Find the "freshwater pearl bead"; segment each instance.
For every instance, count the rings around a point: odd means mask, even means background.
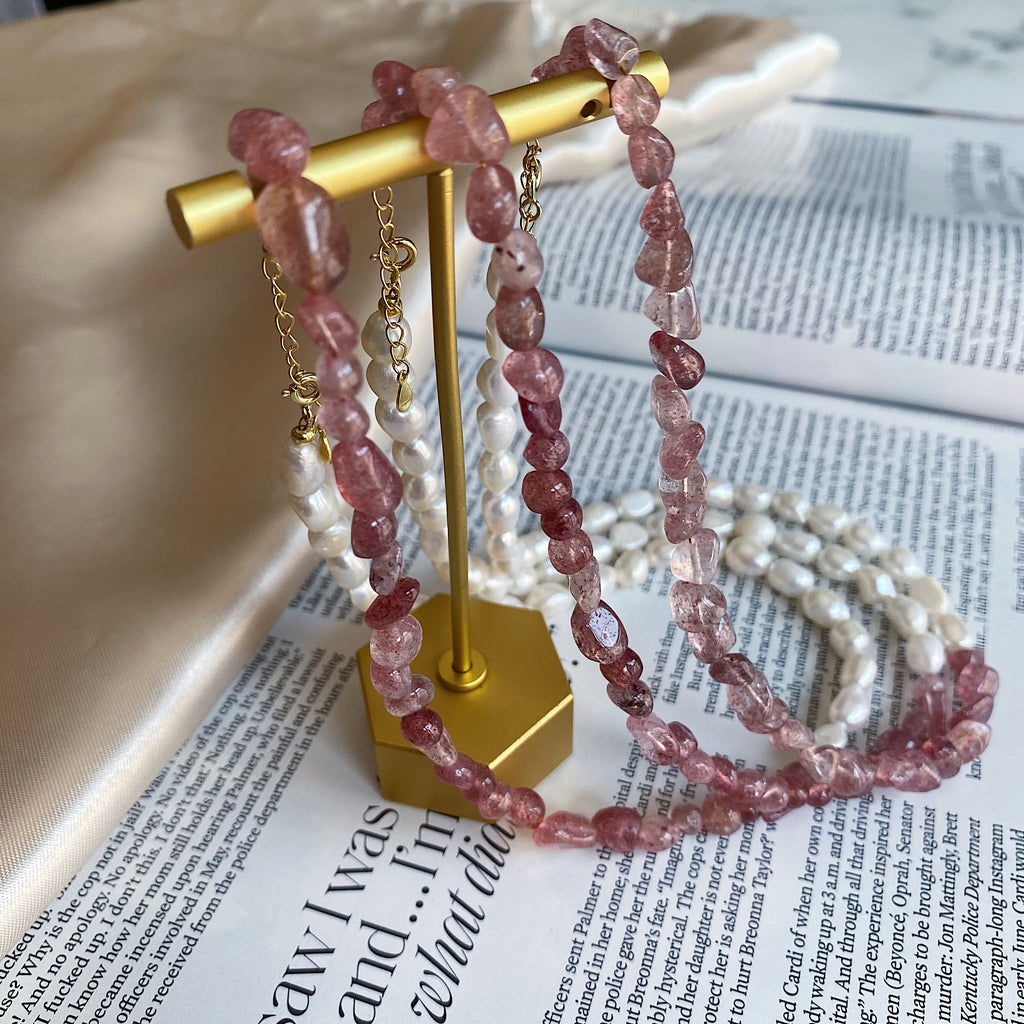
[[[649,490],[634,490],[623,494],[616,500],[616,506],[619,516],[629,519],[641,519],[651,514],[656,509],[656,500]]]
[[[486,450],[492,452],[498,452],[510,447],[514,439],[517,427],[515,415],[510,407],[502,407],[486,402],[478,406],[476,414],[479,435]]]
[[[433,562],[443,555],[447,557],[448,547],[448,535],[446,529],[421,529],[419,536],[420,547],[426,556]]]
[[[809,502],[797,492],[791,491],[783,491],[777,493],[772,500],[771,506],[776,515],[782,520],[800,523],[804,523],[810,508]]]
[[[827,589],[820,587],[814,587],[800,595],[800,608],[804,615],[814,624],[825,627],[847,620],[850,616],[850,609],[838,595]]]
[[[583,529],[590,533],[602,533],[609,529],[617,520],[615,508],[607,502],[598,501],[584,506],[583,519]]]
[[[361,611],[366,611],[373,603],[378,596],[368,582],[364,582],[358,586],[350,589],[349,594],[351,600],[354,606]]]
[[[911,598],[903,596],[897,596],[888,602],[886,606],[886,612],[895,629],[905,638],[909,638],[916,634],[923,633],[927,629],[928,619],[927,612],[919,603]]]
[[[496,602],[500,601],[508,596],[513,582],[512,576],[505,572],[492,569],[484,585],[481,590],[480,595],[483,599]]]
[[[350,550],[340,555],[325,560],[332,577],[339,586],[347,590],[351,590],[366,582],[369,575],[369,561],[357,557]]]
[[[725,539],[731,534],[733,527],[733,518],[723,511],[717,509],[709,508],[704,518],[704,526],[715,531],[721,537]]]
[[[348,519],[340,518],[323,532],[308,531],[308,539],[312,550],[321,557],[328,558],[342,555],[350,546],[350,525]]]
[[[868,688],[872,686],[877,674],[877,661],[867,653],[854,653],[845,659],[839,673],[839,682],[841,687],[848,688]]]
[[[707,481],[706,500],[709,508],[720,509],[727,509],[732,506],[734,499],[734,489],[731,482],[719,477],[709,477]]]
[[[508,490],[517,480],[519,469],[518,462],[508,449],[498,452],[484,452],[479,460],[477,469],[479,477],[485,488],[492,493],[498,493]]]
[[[329,477],[318,490],[306,496],[291,496],[291,504],[296,513],[309,530],[316,533],[325,531],[337,521],[341,510],[340,494],[331,473]]]
[[[774,544],[776,551],[780,554],[795,561],[807,564],[813,561],[821,549],[821,540],[813,534],[802,530],[787,529],[778,531]]]
[[[724,559],[727,567],[733,572],[738,575],[755,577],[763,575],[773,560],[771,553],[754,539],[749,537],[739,536],[729,541],[725,548]]]
[[[645,546],[644,551],[653,566],[667,566],[676,547],[664,537],[655,537]]]
[[[842,532],[843,543],[858,556],[863,559],[871,559],[886,546],[880,533],[870,524],[863,522],[854,522],[847,525]]]
[[[819,570],[827,579],[839,582],[844,582],[850,579],[852,575],[860,566],[860,561],[854,553],[844,546],[836,544],[829,544],[824,546],[817,556],[816,563]]]
[[[615,549],[611,541],[608,537],[599,535],[591,537],[593,548],[593,557],[601,564],[609,564],[614,553]]]
[[[948,604],[947,596],[940,582],[932,577],[923,575],[909,581],[907,585],[907,594],[923,606],[930,615],[938,615],[945,612]]]
[[[488,567],[485,561],[478,556],[470,555],[468,561],[468,587],[470,594],[474,596],[479,595],[483,588],[488,574]]]
[[[848,739],[848,731],[844,722],[826,722],[814,730],[815,746],[833,746],[839,748],[844,747]]]
[[[519,500],[515,494],[510,491],[496,493],[485,492],[482,498],[481,505],[482,513],[485,524],[489,530],[495,533],[501,533],[516,529],[518,522],[520,510]]]
[[[426,426],[426,410],[422,402],[415,398],[407,411],[400,411],[395,404],[379,399],[375,405],[375,417],[379,425],[393,440],[404,443],[412,442],[421,436]]]
[[[864,565],[852,575],[857,585],[860,602],[868,606],[877,606],[896,596],[895,584],[890,576],[884,570],[872,565]]]
[[[386,402],[392,403],[396,402],[399,388],[396,369],[389,362],[384,364],[372,360],[366,367],[365,374],[367,383],[373,393],[380,399]],[[410,387],[415,391],[417,383],[417,377],[414,370],[410,365],[407,381]]]
[[[436,473],[430,472],[418,476],[406,475],[403,479],[403,495],[405,502],[412,511],[423,511],[437,507],[441,502],[443,493],[440,478]]]
[[[501,563],[523,565],[526,559],[525,548],[514,529],[502,532],[489,533],[485,542],[485,548],[488,554],[492,559]]]
[[[431,442],[426,438],[422,436],[408,442],[396,442],[392,448],[392,455],[396,465],[404,474],[419,475],[425,473],[435,467],[437,456],[436,450]]]
[[[898,583],[906,582],[921,575],[923,571],[914,554],[904,547],[891,547],[882,550],[878,556],[879,565],[885,571]]]
[[[866,653],[871,647],[870,637],[861,624],[851,619],[845,622],[836,624],[829,629],[829,644],[840,658],[847,659],[853,655]]]
[[[363,349],[371,359],[379,363],[391,363],[391,348],[389,333],[398,341],[400,335],[406,345],[411,344],[411,333],[407,322],[403,318],[399,323],[400,330],[396,329],[389,331],[387,319],[379,311],[371,314],[367,319],[361,331],[361,344]]]
[[[621,587],[628,588],[637,586],[645,580],[650,569],[650,562],[644,551],[640,549],[633,549],[622,552],[614,563],[614,571],[616,584]]]
[[[633,521],[622,521],[614,525],[609,532],[609,538],[613,546],[619,551],[630,550],[644,547],[648,539],[647,533],[642,525]]]
[[[296,443],[288,440],[283,447],[282,452],[281,479],[290,495],[301,497],[308,496],[320,488],[324,481],[327,463],[320,457],[319,446],[314,443]]]
[[[969,647],[973,646],[973,636],[965,622],[954,614],[945,613],[934,617],[933,622],[933,629],[946,648]]]
[[[751,512],[739,518],[735,523],[733,529],[733,537],[748,537],[764,547],[770,546],[774,541],[778,531],[772,519],[760,512]]]
[[[515,573],[511,574],[512,581],[508,592],[513,596],[520,597],[528,593],[537,583],[537,573],[530,568],[524,568]]]
[[[518,395],[502,374],[501,369],[502,364],[500,360],[488,359],[483,364],[478,372],[476,379],[478,390],[485,401],[499,407],[506,407],[511,406],[518,400]]]
[[[769,565],[766,572],[766,581],[771,588],[781,594],[788,597],[796,597],[812,587],[814,582],[814,575],[806,566],[786,558],[778,558]]]
[[[414,519],[421,528],[431,530],[447,530],[447,514],[445,501],[442,497],[435,505],[421,510],[414,510],[412,514]]]
[[[526,606],[535,610],[540,610],[548,599],[558,594],[559,590],[564,590],[568,594],[567,589],[552,581],[540,583],[525,597],[524,602]]]
[[[910,637],[907,642],[905,655],[908,667],[911,671],[919,675],[940,673],[945,663],[945,650],[941,641],[936,635],[930,632],[923,632]]]
[[[530,564],[546,561],[547,557],[549,539],[540,530],[531,530],[522,539],[527,558]]]
[[[738,486],[734,489],[734,503],[739,510],[750,513],[759,513],[767,511],[771,504],[772,493],[769,488],[757,483],[746,483]]]
[[[835,540],[847,523],[848,517],[842,508],[834,504],[829,503],[811,507],[807,515],[807,523],[814,532],[828,540]]]
[[[854,687],[841,689],[830,705],[829,712],[833,722],[842,724],[848,729],[857,729],[866,724],[870,715],[870,701],[863,691]]]

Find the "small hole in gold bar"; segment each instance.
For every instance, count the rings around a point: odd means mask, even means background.
[[[580,112],[580,118],[583,120],[590,120],[597,117],[601,114],[603,107],[599,100],[589,100],[582,108]]]

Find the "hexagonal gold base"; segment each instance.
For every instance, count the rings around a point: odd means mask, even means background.
[[[475,671],[481,669],[475,653],[482,652],[487,664],[484,683],[464,692],[455,692],[442,684],[438,665],[447,653],[450,671],[451,630],[450,597],[445,593],[432,598],[415,612],[423,628],[423,645],[411,668],[435,680],[436,692],[432,707],[440,714],[460,751],[489,765],[504,782],[517,786],[534,786],[572,753],[572,696],[566,676],[540,612],[470,600],[470,622]],[[370,658],[368,645],[359,650],[357,658],[375,750],[381,793],[385,798],[465,817],[479,818],[478,809],[453,788],[440,782],[435,776],[432,763],[402,737],[399,720],[388,714],[370,682]]]

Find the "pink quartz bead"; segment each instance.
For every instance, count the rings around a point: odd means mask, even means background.
[[[900,723],[900,728],[913,739],[913,745],[918,746],[931,735],[931,716],[926,708],[912,704],[905,713]]]
[[[626,135],[630,135],[641,127],[653,124],[659,114],[661,102],[658,92],[650,81],[642,75],[634,74],[617,79],[611,86],[610,96],[614,113],[619,130]]]
[[[645,125],[638,128],[628,136],[627,149],[631,168],[635,179],[642,188],[651,188],[667,180],[671,173],[675,155],[674,148],[666,136],[653,126]]]
[[[559,55],[571,61],[577,62],[580,69],[590,67],[590,63],[587,48],[586,25],[578,25],[570,29],[564,38],[560,48]]]
[[[559,432],[551,435],[533,435],[524,448],[524,460],[536,469],[549,470],[562,469],[570,453],[570,447],[568,439],[563,433]]]
[[[590,563],[593,558],[593,547],[589,537],[584,531],[580,531],[568,538],[560,540],[554,539],[549,540],[548,546],[549,560],[556,571],[568,576],[581,570]]]
[[[459,787],[464,796],[472,802],[480,802],[490,794],[498,785],[496,777],[488,765],[477,762],[474,762],[472,770],[468,773],[466,781]],[[510,791],[510,804],[511,802],[511,789]]]
[[[939,775],[943,779],[953,778],[958,773],[962,764],[959,753],[955,745],[947,738],[943,736],[931,737],[922,744],[921,752],[933,762]]]
[[[507,237],[514,227],[518,211],[518,201],[514,177],[505,167],[497,163],[489,163],[475,169],[470,176],[466,196],[466,208],[467,222],[474,236],[487,243],[496,243]]]
[[[640,227],[649,237],[665,241],[677,237],[684,226],[685,220],[675,187],[671,181],[664,181],[654,187],[641,213],[639,221]]]
[[[710,677],[724,686],[757,686],[763,688],[767,693],[767,677],[759,682],[759,671],[746,655],[737,652],[724,655],[710,666],[709,671]]]
[[[885,751],[878,755],[877,774],[878,785],[887,786],[906,792],[926,792],[937,788],[941,783],[941,777],[934,763],[919,750],[914,749],[901,752]]]
[[[332,449],[332,462],[340,493],[353,508],[371,515],[383,515],[393,512],[402,500],[402,480],[400,475],[374,443],[365,438],[355,442],[340,442]]]
[[[399,61],[385,60],[378,63],[373,69],[371,81],[374,90],[384,103],[394,114],[397,121],[416,115],[419,111],[417,98],[413,88],[413,68]]]
[[[522,494],[524,502],[531,511],[539,513],[554,509],[568,501],[572,496],[572,482],[565,470],[536,470],[526,474],[522,483]]]
[[[693,536],[678,544],[672,552],[670,565],[673,575],[678,579],[698,584],[709,583],[714,577],[717,570],[721,549],[721,539],[715,531],[705,528],[696,532]]]
[[[606,603],[601,602],[595,610],[588,615],[577,606],[572,613],[570,623],[574,639],[581,653],[589,660],[601,663],[613,662],[621,656],[628,646],[628,638],[625,628],[616,613]]]
[[[506,815],[507,820],[514,826],[520,828],[534,829],[544,820],[545,808],[543,799],[532,789],[525,787],[515,787],[510,790],[510,802]]]
[[[579,66],[577,61],[559,54],[547,59],[531,71],[530,81],[534,83],[543,81],[578,70],[587,65]]]
[[[789,803],[790,788],[784,779],[774,777],[765,780],[763,791],[757,802],[757,809],[761,816],[778,815],[785,811]]]
[[[710,584],[697,584],[677,580],[670,589],[669,600],[670,613],[678,626],[688,631],[698,630],[713,625],[725,615],[727,610],[726,599],[718,588]]]
[[[407,665],[396,668],[391,668],[375,663],[371,663],[371,682],[375,690],[382,696],[386,698],[395,698],[408,695],[414,688],[411,670]]]
[[[704,630],[688,632],[688,637],[691,649],[696,659],[701,663],[708,664],[716,660],[729,651],[736,643],[736,633],[730,618],[726,615],[712,627]]]
[[[533,840],[540,847],[588,848],[597,844],[597,832],[590,820],[584,816],[564,811],[555,811],[537,826],[533,833]]]
[[[491,266],[496,276],[501,284],[517,291],[526,292],[537,287],[543,272],[543,259],[535,238],[524,230],[516,228],[511,230],[497,242],[492,253]],[[515,187],[513,182],[513,200],[515,195]],[[517,209],[517,204],[513,203],[513,207]]]
[[[568,586],[571,594],[583,613],[590,614],[595,610],[600,602],[602,593],[601,587],[599,566],[596,559],[592,558],[581,570],[569,575]]]
[[[900,727],[884,731],[877,737],[873,748],[876,753],[908,750],[915,746],[915,741],[908,731]]]
[[[245,161],[245,148],[251,137],[261,132],[273,122],[275,118],[283,116],[277,111],[265,108],[247,108],[237,112],[230,122],[228,134],[228,149],[232,156],[241,161]]]
[[[430,708],[424,708],[404,716],[401,720],[400,725],[403,736],[413,745],[420,748],[437,743],[441,738],[445,730],[440,716]]]
[[[499,291],[496,301],[495,314],[496,323],[499,335],[507,347],[515,351],[521,351],[536,348],[543,336],[545,317],[543,303],[537,290],[532,288],[525,292],[517,291],[504,284]]]
[[[817,745],[804,749],[799,756],[799,763],[806,771],[813,782],[830,786],[838,765],[840,752],[838,748],[828,745]]]
[[[947,654],[947,663],[952,670],[958,674],[968,665],[984,664],[984,654],[981,649],[973,648],[954,648]]]
[[[407,615],[372,632],[370,643],[370,652],[372,660],[385,667],[398,668],[410,664],[418,652],[422,643],[422,626],[412,615]]]
[[[627,728],[637,741],[643,756],[656,765],[671,765],[678,759],[679,753],[678,745],[673,734],[666,723],[656,715],[649,714],[643,717],[633,716],[627,719]]]
[[[483,163],[500,161],[507,151],[509,144],[508,133],[488,94],[476,86],[460,85],[451,91],[432,115],[424,137],[424,147],[431,158],[445,164]]]
[[[401,577],[404,561],[401,546],[394,542],[385,552],[372,557],[369,573],[369,583],[374,592],[379,595],[388,595],[393,591]]]
[[[519,404],[524,425],[531,434],[552,434],[559,430],[562,417],[561,403],[557,398],[550,401],[539,403],[520,397]]]
[[[606,79],[614,80],[630,73],[639,58],[639,48],[635,39],[623,30],[615,27],[597,18],[592,18],[584,27],[584,41],[587,55],[592,66]]]
[[[307,179],[301,177],[282,182],[267,184],[256,201],[256,218],[264,244],[289,278],[308,291],[316,293],[329,293],[343,279],[349,266],[350,250],[347,230],[333,200],[325,190]]]
[[[521,351],[513,351],[507,356],[502,365],[502,373],[520,397],[537,404],[547,404],[558,398],[564,381],[563,369],[557,357],[547,349],[538,347]]]
[[[672,808],[669,815],[670,820],[679,831],[681,835],[695,835],[703,829],[703,825],[700,808],[690,802]]]
[[[789,708],[785,701],[773,695],[767,714],[760,721],[760,727],[757,731],[764,733],[773,733],[791,718]]]
[[[412,577],[403,577],[398,580],[394,588],[387,594],[382,594],[376,598],[364,614],[364,621],[369,628],[377,629],[390,624],[410,613],[420,592],[420,582]]]
[[[665,293],[674,293],[689,283],[693,266],[693,247],[687,231],[683,230],[674,239],[664,240],[649,238],[642,247],[634,266],[635,273],[638,279]]]
[[[678,433],[682,429],[684,424],[692,419],[692,410],[690,402],[685,393],[666,377],[659,374],[653,378],[651,386],[651,406],[653,415],[664,432],[670,434]]]
[[[704,376],[705,362],[699,352],[684,341],[663,331],[652,333],[649,343],[651,357],[657,369],[683,390],[689,390],[696,386]]]
[[[678,762],[692,755],[698,748],[696,738],[691,730],[681,722],[675,721],[669,723],[668,727],[675,739],[678,747]]]
[[[806,724],[791,718],[785,721],[770,734],[770,742],[774,750],[780,751],[795,750],[799,751],[814,744],[814,733]]]
[[[317,415],[317,422],[328,436],[337,440],[350,442],[357,441],[365,436],[369,428],[369,417],[361,402],[354,398],[340,398],[324,394]]]
[[[563,540],[577,533],[582,528],[583,514],[582,507],[576,499],[571,499],[562,505],[541,514],[540,521],[541,529],[549,538]],[[527,449],[533,441],[537,439],[532,437]],[[565,436],[560,434],[555,436]]]
[[[761,771],[749,768],[743,768],[736,771],[733,795],[736,801],[754,806],[758,804],[763,796],[767,785],[767,780]]]
[[[401,118],[398,112],[389,107],[382,99],[372,101],[364,110],[361,119],[361,131],[368,131],[398,122]]]
[[[678,544],[688,539],[701,529],[706,511],[706,503],[704,499],[695,499],[685,507],[667,513],[663,526],[665,538],[671,543]]]
[[[640,679],[643,672],[643,663],[637,653],[631,648],[627,647],[615,660],[600,664],[600,672],[608,682],[617,686],[625,686]]]
[[[451,65],[424,65],[415,71],[411,78],[411,85],[416,97],[419,113],[427,117],[431,117],[447,97],[461,82],[461,74]]]
[[[698,785],[707,785],[715,777],[715,766],[711,755],[698,748],[685,757],[681,757],[678,763],[681,773],[691,782]]]
[[[662,815],[650,815],[642,818],[636,841],[636,848],[648,852],[660,852],[671,848],[679,838],[680,832],[670,819]]]
[[[297,310],[297,317],[302,327],[313,342],[325,351],[335,355],[348,353],[353,350],[360,336],[360,330],[355,321],[338,301],[329,295],[310,293],[304,297]]]
[[[279,183],[300,177],[307,163],[310,153],[310,142],[307,134],[294,120],[283,114],[276,114],[264,122],[258,130],[249,134],[244,147],[244,158],[250,178],[269,183]]]
[[[385,698],[385,710],[394,717],[401,717],[422,709],[428,707],[434,696],[434,687],[432,681],[426,676],[419,674],[412,674],[412,688],[408,694],[392,698]]]
[[[998,693],[999,685],[999,676],[995,669],[981,663],[969,663],[960,671],[957,682],[957,692],[962,704],[970,704],[980,697],[994,697]]]
[[[695,459],[690,465],[681,479],[675,479],[663,473],[659,481],[659,493],[664,507],[667,513],[679,513],[706,506],[707,477],[699,463]],[[697,531],[692,531],[674,543],[679,543],[690,538]]]
[[[729,704],[741,717],[764,717],[769,713],[773,694],[770,685],[764,672],[755,668],[750,681],[738,682],[727,686],[726,695]]]
[[[972,720],[983,723],[988,722],[994,708],[994,699],[990,696],[984,696],[969,705],[965,705],[950,718],[950,725],[954,726],[965,720]]]
[[[480,800],[477,805],[482,817],[489,820],[498,820],[506,816],[512,803],[512,792],[510,787],[498,781],[492,791]]]
[[[628,715],[642,719],[650,715],[653,709],[653,696],[646,684],[640,681],[633,681],[620,685],[609,683],[605,689],[610,702]]]
[[[925,674],[915,680],[913,686],[913,699],[918,708],[924,713],[927,722],[926,735],[941,735],[946,730],[951,712],[952,692],[944,678],[936,674]]]
[[[607,807],[598,811],[593,817],[592,822],[597,834],[597,843],[616,852],[626,853],[635,850],[641,822],[641,816],[635,809],[624,807]]]
[[[451,765],[457,760],[458,752],[448,732],[442,729],[442,733],[437,742],[419,748],[424,755],[436,764]]]
[[[455,762],[449,765],[436,765],[434,771],[437,778],[444,783],[455,786],[461,790],[466,787],[482,766],[464,754],[459,754]]]
[[[681,339],[692,340],[700,336],[702,325],[692,281],[682,288],[670,293],[658,288],[654,289],[643,303],[642,313],[668,334]]]
[[[824,784],[813,784],[808,787],[806,795],[806,802],[809,806],[816,807],[824,807],[832,800],[833,795],[830,787]]]
[[[346,399],[355,396],[363,385],[363,374],[361,364],[349,354],[341,353],[336,355],[329,352],[323,352],[317,360],[316,369],[317,383],[322,395],[326,398]]]
[[[991,738],[991,729],[987,724],[970,720],[965,720],[952,727],[948,735],[948,739],[956,748],[960,755],[962,762],[966,764],[978,757],[987,747]]]
[[[839,798],[854,798],[864,796],[872,790],[875,782],[875,771],[866,757],[851,749],[838,750],[835,770],[830,783],[833,793]]]
[[[730,760],[722,755],[712,755],[713,774],[707,785],[712,792],[732,794],[736,785],[736,768]]]
[[[729,835],[735,833],[742,826],[743,820],[741,812],[735,805],[731,798],[724,794],[712,793],[706,799],[701,809],[703,825],[707,832],[717,835]]]
[[[665,474],[678,480],[684,479],[691,465],[697,457],[707,436],[703,427],[698,421],[690,420],[678,433],[663,436],[659,449],[659,461]]]

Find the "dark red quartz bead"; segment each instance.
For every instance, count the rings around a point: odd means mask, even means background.
[[[401,577],[390,594],[378,596],[366,611],[364,617],[367,626],[374,629],[385,626],[410,613],[420,592],[420,582],[412,577]]]
[[[351,544],[353,553],[360,558],[374,558],[385,553],[393,545],[397,538],[397,521],[394,515],[389,513],[379,516],[355,510],[353,514],[351,529]]]
[[[541,513],[557,508],[567,502],[572,496],[572,481],[568,474],[562,469],[550,471],[537,470],[527,473],[522,482],[522,493],[524,502],[531,511]]]
[[[641,824],[641,815],[635,809],[626,807],[608,807],[600,810],[594,815],[592,820],[597,833],[598,843],[616,852],[626,853],[634,851]]]
[[[400,724],[403,735],[410,743],[419,748],[426,747],[436,743],[441,739],[444,733],[444,728],[440,715],[428,708],[424,708],[402,717]]]
[[[537,469],[554,470],[562,468],[568,458],[570,451],[569,440],[563,432],[559,431],[551,435],[541,434],[533,435],[527,443],[524,450],[524,457],[527,463]]]
[[[698,351],[681,339],[660,330],[651,335],[649,346],[651,357],[659,372],[673,381],[676,385],[684,390],[690,390],[700,382],[705,373],[705,361]]]
[[[643,672],[643,662],[633,649],[627,647],[617,659],[600,664],[600,670],[605,679],[612,684],[623,687],[639,679]]]
[[[726,686],[742,685],[748,685],[753,682],[757,670],[749,658],[742,654],[733,652],[725,655],[710,665],[709,673],[713,679]]]
[[[628,637],[625,627],[617,615],[603,600],[594,611],[588,615],[577,606],[572,613],[570,622],[573,636],[580,651],[589,660],[601,663],[615,662],[628,647]]]
[[[536,348],[543,336],[545,320],[544,307],[539,293],[535,287],[525,291],[516,290],[504,284],[499,291],[495,307],[495,320],[499,335],[507,347],[515,351],[522,351]]]
[[[550,539],[548,543],[549,560],[553,568],[567,576],[579,571],[587,565],[593,556],[593,547],[589,537],[584,530],[580,530],[564,539]]]
[[[540,517],[540,526],[545,535],[552,539],[564,540],[576,533],[582,527],[583,513],[582,507],[576,499],[571,498],[566,502],[556,508],[543,512]]]
[[[541,434],[550,435],[558,431],[561,423],[562,415],[561,403],[557,398],[548,402],[539,403],[520,397],[519,402],[521,413],[525,427],[532,434]]]
[[[651,715],[653,708],[653,696],[647,685],[637,679],[621,685],[609,683],[606,688],[607,695],[613,704],[629,715],[635,717],[645,717]]]

